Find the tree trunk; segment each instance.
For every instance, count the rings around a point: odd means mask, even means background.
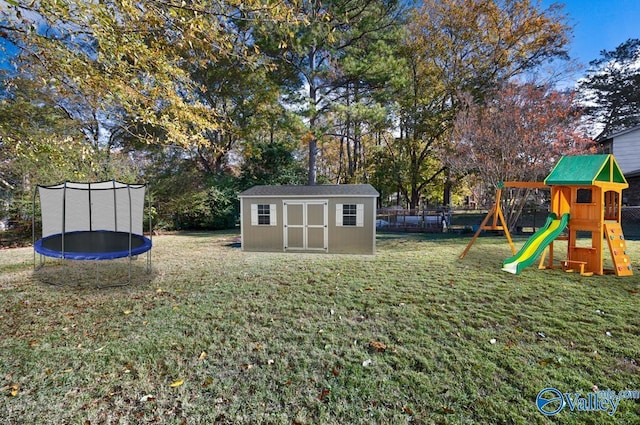
[[[317,139],[315,134],[317,113],[317,88],[315,84],[316,61],[315,47],[312,47],[308,54],[310,70],[308,79],[309,85],[309,97],[310,107],[312,108],[309,125],[309,129],[312,135],[309,145],[308,174],[308,185],[316,185],[316,177],[317,143]]]
[[[316,167],[317,145],[317,140],[314,136],[309,143],[309,150],[308,173],[308,185],[316,185]]]

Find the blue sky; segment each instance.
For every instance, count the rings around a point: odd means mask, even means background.
[[[602,50],[613,50],[622,43],[631,38],[640,38],[640,0],[542,0],[542,4],[545,8],[554,3],[561,3],[565,5],[564,12],[568,15],[570,24],[574,26],[573,39],[570,46],[570,55],[586,66],[590,61],[599,58]]]

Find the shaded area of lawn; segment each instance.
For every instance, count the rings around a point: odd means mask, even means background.
[[[640,390],[639,354],[638,278],[593,277],[529,268],[519,277],[500,272],[501,261],[511,254],[505,240],[499,237],[481,237],[463,261],[457,259],[470,238],[450,235],[379,235],[377,256],[353,256],[244,253],[235,247],[235,233],[171,234],[154,238],[152,277],[138,276],[130,287],[96,290],[91,279],[78,284],[74,276],[60,288],[44,284],[31,272],[31,249],[4,250],[0,262],[0,410],[8,423],[316,423],[331,424],[354,423],[640,423],[640,402],[624,399],[613,417],[603,412],[572,412],[567,408],[551,420],[539,413],[534,401],[541,388],[554,387],[566,392],[590,393],[593,389]],[[634,265],[640,257],[640,243],[628,243]]]

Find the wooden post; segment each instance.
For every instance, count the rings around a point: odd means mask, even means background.
[[[466,255],[482,230],[499,230],[504,231],[506,237],[513,255],[517,253],[514,245],[501,208],[501,200],[502,188],[506,187],[523,188],[549,188],[542,182],[500,182],[496,191],[495,203],[489,211],[472,238],[459,258],[463,259]],[[492,224],[488,226],[487,224],[490,218],[493,218]]]

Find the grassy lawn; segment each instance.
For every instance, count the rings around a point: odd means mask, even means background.
[[[31,249],[0,250],[0,423],[102,424],[106,423],[339,424],[399,423],[449,424],[640,423],[640,400],[622,399],[615,413],[572,411],[567,407],[551,419],[536,409],[536,394],[545,387],[588,395],[596,385],[600,390],[640,390],[640,329],[638,276],[623,278],[608,276],[587,278],[557,270],[541,271],[532,266],[517,277],[500,271],[501,261],[511,255],[504,237],[481,237],[464,260],[457,259],[471,236],[379,234],[377,256],[351,256],[244,253],[232,244],[234,233],[193,233],[154,237],[152,275],[143,274],[143,259],[134,263],[134,282],[128,287],[95,289],[96,264],[72,265],[63,269],[53,263],[34,275]],[[127,263],[99,264],[102,279],[119,279]],[[629,241],[629,251],[635,266],[640,258],[640,241]],[[53,286],[42,281],[64,281],[64,286]]]

